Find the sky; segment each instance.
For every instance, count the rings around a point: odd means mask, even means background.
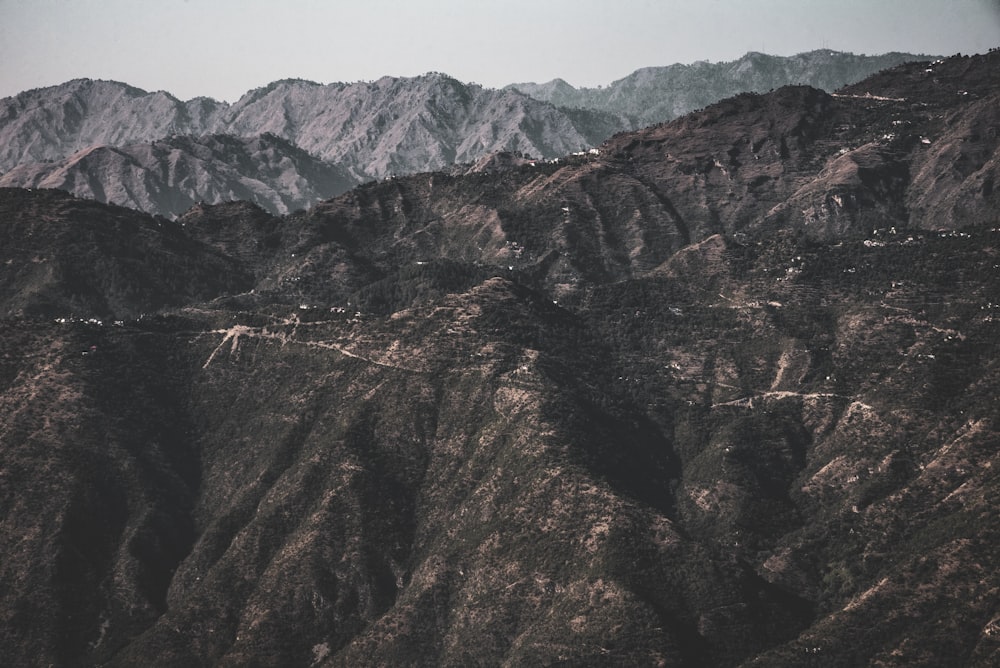
[[[351,0],[0,0],[0,98],[77,78],[112,79],[150,91],[165,90],[184,100],[201,95],[232,102],[249,90],[282,78],[300,78],[323,83],[373,80],[385,76],[416,76],[433,70],[490,87],[532,81],[541,83],[559,77],[578,87],[606,85],[642,67],[706,61],[732,61],[750,50],[785,56],[820,48],[872,55],[895,51],[935,55],[982,53],[1000,45],[1000,0]]]

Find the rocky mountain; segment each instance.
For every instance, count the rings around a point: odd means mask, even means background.
[[[0,171],[5,172],[20,164],[60,159],[93,146],[106,145],[114,146],[153,141],[175,134],[205,134],[206,125],[222,105],[208,98],[199,98],[183,103],[164,91],[151,93],[119,82],[79,79],[56,86],[31,90],[0,100]]]
[[[991,666],[1000,658],[998,494],[999,289],[995,118],[1000,52],[896,68],[834,95],[803,86],[732,98],[667,124],[615,136],[598,151],[547,163],[503,155],[462,173],[441,171],[369,183],[307,210],[276,217],[249,203],[198,205],[174,222],[45,190],[0,189],[0,502],[0,646],[12,665],[354,665]]]
[[[77,79],[59,86],[29,91],[0,101],[0,171],[25,163],[57,160],[98,145],[118,146],[149,143],[173,135],[226,134],[250,138],[269,132],[346,171],[357,181],[394,174],[435,170],[457,162],[470,162],[497,150],[519,151],[538,157],[556,157],[597,144],[624,126],[613,116],[599,112],[563,111],[514,91],[493,90],[459,82],[443,74],[433,73],[413,78],[383,78],[375,82],[323,85],[301,80],[285,80],[251,91],[231,105],[200,97],[184,103],[165,92],[149,93],[122,83]]]
[[[119,146],[97,145],[81,150],[61,160],[23,164],[0,176],[0,187],[57,188],[82,197],[175,217],[191,208],[199,200],[214,202],[241,200],[252,202],[279,216],[345,192],[357,183],[345,170],[320,160],[293,144],[272,134],[266,133],[255,137],[239,138],[229,135],[212,135],[197,137],[174,135],[154,142]]]
[[[184,103],[165,92],[150,93],[121,83],[82,79],[0,100],[0,172],[0,186],[63,188],[75,194],[175,218],[197,201],[216,203],[235,199],[252,201],[279,215],[344,192],[349,187],[373,178],[438,170],[457,164],[473,164],[499,151],[550,159],[592,147],[616,132],[675,117],[694,108],[746,90],[765,90],[796,81],[831,90],[876,70],[914,57],[903,53],[872,57],[823,51],[787,58],[750,54],[733,63],[651,68],[639,71],[603,90],[577,90],[560,81],[547,85],[524,84],[502,90],[486,89],[437,73],[411,78],[384,77],[379,81],[322,85],[302,80],[283,80],[249,92],[232,105],[201,97]]]
[[[599,112],[568,112],[513,91],[490,90],[474,84],[464,84],[444,74],[433,73],[411,79],[386,77],[370,83],[320,85],[302,81],[281,81],[251,92],[223,112],[215,123],[215,130],[239,134],[268,131],[288,139],[322,159],[342,165],[360,179],[437,170],[456,163],[472,162],[483,156],[501,150],[521,152],[537,157],[553,158],[596,145],[624,126],[617,117]]]
[[[846,85],[858,82],[879,71],[907,62],[933,60],[932,56],[896,53],[871,56],[825,50],[818,50],[785,57],[751,52],[734,61],[714,63],[706,61],[640,69],[605,87],[591,88],[576,88],[560,78],[543,84],[531,83],[512,84],[508,87],[561,107],[599,110],[636,119],[634,127],[668,121],[723,99],[745,92],[765,92],[788,85],[805,85],[832,92]]]

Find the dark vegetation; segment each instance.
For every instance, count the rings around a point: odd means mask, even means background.
[[[977,129],[994,123],[998,54],[897,68],[840,97],[801,87],[731,99],[669,124],[610,139],[600,153],[537,166],[518,162],[486,172],[425,174],[368,184],[307,210],[277,219],[246,203],[195,207],[175,223],[49,191],[0,190],[0,653],[9,665],[353,665],[990,666],[1000,657],[998,594],[1000,236],[993,180],[997,175],[995,136]]]

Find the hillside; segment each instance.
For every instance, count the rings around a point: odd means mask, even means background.
[[[252,202],[279,216],[345,192],[358,183],[344,171],[318,159],[287,141],[270,134],[256,137],[240,139],[229,135],[211,135],[199,137],[176,135],[149,143],[116,146],[100,145],[81,150],[61,160],[23,164],[0,176],[0,187],[55,188],[86,198],[168,216],[172,218],[184,213],[199,201],[220,202],[239,200]]]
[[[598,151],[544,163],[505,155],[463,173],[440,171],[368,183],[313,207],[278,218],[249,203],[199,204],[174,222],[45,190],[0,189],[0,450],[0,646],[12,665],[355,665],[992,666],[1000,659],[998,555],[1000,336],[995,115],[1000,53],[897,67],[834,95],[800,86],[731,98],[669,123],[613,136]]]

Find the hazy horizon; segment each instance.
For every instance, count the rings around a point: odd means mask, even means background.
[[[546,82],[559,77],[580,88],[606,85],[640,68],[701,61],[732,61],[751,51],[786,56],[822,48],[871,55],[896,51],[929,55],[978,54],[1000,45],[1000,0],[839,0],[764,0],[752,3],[735,0],[674,1],[640,0],[511,0],[504,2],[369,0],[363,3],[249,0],[0,0],[0,97],[81,78],[118,80],[150,91],[165,90],[182,99],[204,96],[233,102],[245,92],[283,78],[300,78],[323,83],[371,80],[386,76],[416,76],[431,71],[442,71],[462,81],[498,88],[511,83]]]

